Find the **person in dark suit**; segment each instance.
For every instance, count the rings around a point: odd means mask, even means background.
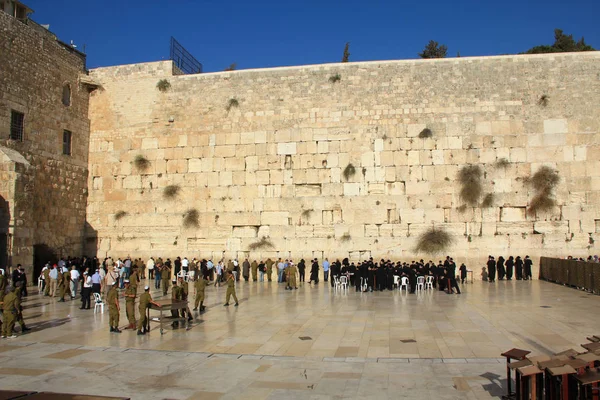
[[[532,278],[532,261],[527,254],[524,261],[524,280],[531,280]]]
[[[487,265],[488,269],[488,280],[490,283],[495,282],[496,274],[496,263],[493,256],[490,255],[488,259]]]
[[[513,256],[510,256],[506,262],[506,279],[508,280],[512,280],[514,264],[514,260]]]

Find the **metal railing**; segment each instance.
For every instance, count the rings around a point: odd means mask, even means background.
[[[195,58],[173,37],[171,37],[170,46],[170,58],[181,71],[185,74],[193,74],[202,73],[202,64]]]

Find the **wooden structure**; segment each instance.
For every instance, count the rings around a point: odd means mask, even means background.
[[[529,357],[530,351],[519,349],[511,349],[501,354],[507,361],[507,382],[508,392],[504,399],[528,400],[558,400],[583,399],[600,400],[600,336],[592,336],[587,339],[591,341],[580,346],[587,351],[580,353],[571,349],[550,356],[542,355]],[[515,371],[516,386],[514,394],[512,390],[511,371]]]
[[[544,280],[569,286],[590,292],[600,294],[600,264],[574,260],[561,259],[545,257],[540,257],[540,273],[539,278]]]
[[[174,311],[185,310],[188,306],[188,301],[178,300],[164,299],[166,300],[158,300],[154,301],[160,306],[158,306],[151,304],[147,310],[148,324],[149,326],[151,322],[158,323],[160,327],[160,333],[164,335],[164,329],[165,325],[171,325],[176,322],[180,322],[185,323],[187,319],[182,317],[177,317],[167,316],[162,313],[169,311]],[[160,312],[159,316],[151,318],[150,314],[150,310],[155,310]],[[150,328],[148,325],[148,332]]]

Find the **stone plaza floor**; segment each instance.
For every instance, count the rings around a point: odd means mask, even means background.
[[[513,347],[531,350],[533,354],[550,354],[571,348],[581,351],[586,336],[600,333],[600,323],[594,318],[600,298],[573,289],[535,280],[486,283],[479,281],[461,286],[463,295],[450,295],[437,291],[409,294],[392,291],[367,293],[337,292],[323,282],[316,286],[305,284],[291,293],[275,282],[239,282],[237,289],[240,307],[223,307],[225,287],[209,287],[206,291],[206,313],[198,314],[189,329],[166,330],[163,336],[155,323],[149,335],[141,336],[126,330],[119,334],[109,334],[107,309],[103,314],[80,310],[78,299],[64,304],[32,292],[24,302],[24,318],[33,331],[14,339],[0,341],[0,388],[123,396],[142,399],[243,399],[418,398],[466,399],[495,398],[505,393],[505,363],[499,354]],[[120,326],[128,325],[123,306]],[[155,300],[163,297],[153,290]]]

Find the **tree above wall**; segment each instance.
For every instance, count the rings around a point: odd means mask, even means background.
[[[572,35],[567,35],[560,29],[555,29],[554,32],[555,42],[551,45],[541,45],[535,46],[523,53],[526,54],[553,53],[565,52],[596,51],[593,47],[585,43],[583,36],[577,43],[574,39]]]
[[[428,44],[427,44],[422,52],[417,54],[422,58],[426,59],[435,58],[445,58],[447,54],[447,46],[441,45],[436,41],[430,40]]]

